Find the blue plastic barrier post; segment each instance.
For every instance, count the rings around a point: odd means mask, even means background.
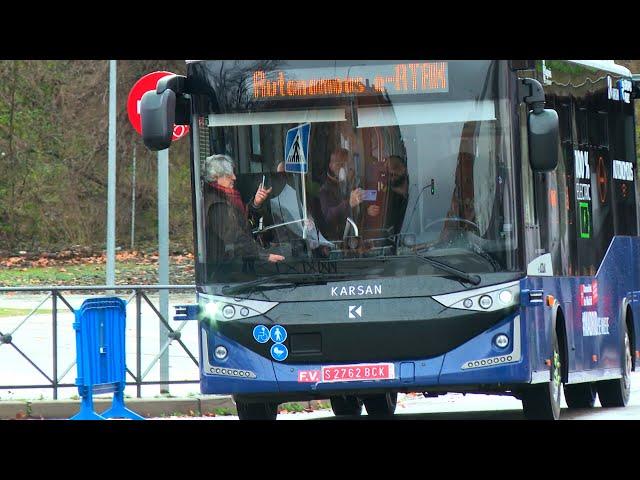
[[[76,344],[78,376],[76,382],[82,400],[80,412],[70,419],[75,420],[97,420],[109,418],[126,418],[143,420],[141,416],[124,406],[124,391],[126,383],[125,343],[126,303],[118,297],[100,297],[86,300],[76,314],[76,320],[73,325],[76,332]],[[112,407],[100,415],[95,412],[93,406],[93,394],[108,393],[114,392]]]

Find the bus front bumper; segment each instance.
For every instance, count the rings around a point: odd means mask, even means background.
[[[271,394],[295,397],[322,398],[336,394],[374,393],[388,391],[465,391],[467,386],[472,389],[484,386],[499,390],[515,384],[522,384],[531,382],[531,371],[527,361],[524,326],[518,313],[508,316],[495,326],[439,357],[363,364],[284,364],[274,360],[265,358],[212,330],[200,329],[203,362],[200,369],[201,379],[201,390],[203,394],[238,394],[242,395]],[[386,365],[384,372],[391,378],[376,380],[358,379],[364,372],[364,367],[370,368],[376,365]],[[495,338],[502,333],[511,339],[506,347],[500,348],[495,345]],[[224,359],[219,359],[209,353],[219,346],[224,346],[228,353]],[[330,377],[337,371],[327,367],[341,367],[338,379]]]

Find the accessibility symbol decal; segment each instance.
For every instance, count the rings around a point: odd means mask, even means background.
[[[253,336],[256,341],[260,343],[265,343],[269,341],[270,335],[269,329],[266,326],[262,325],[257,325],[253,330]]]
[[[272,345],[270,352],[271,352],[271,356],[277,361],[282,361],[286,359],[288,355],[288,350],[285,345],[277,343],[277,344]]]
[[[287,131],[285,142],[285,171],[295,173],[306,173],[308,169],[308,153],[309,137],[311,125],[309,122]]]
[[[271,340],[275,343],[282,343],[286,340],[287,336],[287,333],[283,326],[277,325],[276,325],[271,328],[270,332],[270,336]]]

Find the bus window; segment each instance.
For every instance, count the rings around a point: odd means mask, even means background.
[[[557,111],[559,116],[559,120],[561,140],[563,144],[567,142],[571,143],[573,140],[571,116],[571,103],[561,103],[560,107]]]
[[[588,125],[588,118],[587,111],[586,107],[579,106],[575,111],[576,119],[577,140],[580,147],[587,148],[589,144]]]
[[[637,235],[637,203],[635,194],[637,178],[637,165],[630,160],[635,156],[634,147],[633,106],[629,105],[620,112],[614,112],[610,115],[612,124],[610,129],[612,133],[611,152],[613,172],[610,182],[614,213],[615,229],[615,235]]]

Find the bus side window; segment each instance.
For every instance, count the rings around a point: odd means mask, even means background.
[[[577,136],[578,146],[584,149],[587,149],[589,145],[588,118],[587,111],[586,107],[578,107],[576,110],[576,118]]]
[[[618,161],[615,178],[611,179],[612,200],[616,235],[637,235],[637,207],[636,194],[638,177],[635,148],[634,139],[635,135],[633,113],[634,104],[625,105],[622,109],[615,109],[610,112],[610,139],[611,159]]]
[[[568,103],[562,103],[557,111],[559,116],[560,136],[561,141],[563,145],[566,143],[573,143],[573,136],[571,118],[571,105]]]
[[[573,217],[574,215],[573,160],[573,143],[574,135],[571,108],[571,98],[560,98],[557,110],[559,116],[560,132],[560,156],[555,177],[557,188],[556,193],[551,192],[550,203],[557,203],[558,233],[558,243],[554,255],[554,263],[557,259],[558,269],[557,274],[566,275],[571,275],[575,267],[575,234]]]
[[[604,111],[598,111],[596,112],[591,112],[589,123],[589,144],[598,148],[609,149],[608,126],[608,114]]]

